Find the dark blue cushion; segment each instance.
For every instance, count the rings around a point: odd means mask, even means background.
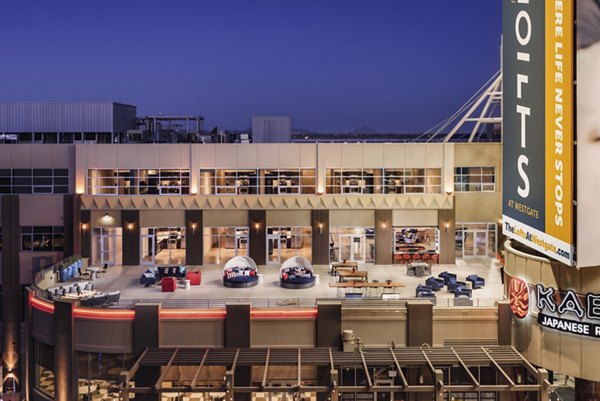
[[[302,277],[294,276],[294,278],[292,278],[288,277],[287,279],[283,280],[282,281],[286,283],[301,284],[305,284],[314,282],[317,279],[313,276],[307,277]]]
[[[231,278],[224,278],[224,280],[229,282],[232,283],[246,283],[256,281],[258,280],[258,276],[254,275],[255,276],[248,275],[250,276],[239,276]]]

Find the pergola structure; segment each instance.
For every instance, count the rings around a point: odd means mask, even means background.
[[[122,384],[121,399],[128,401],[131,393],[148,394],[180,393],[189,396],[200,393],[220,392],[226,401],[233,401],[235,393],[288,393],[295,394],[316,393],[326,395],[332,401],[338,401],[343,393],[433,393],[436,401],[443,401],[445,392],[535,392],[538,400],[548,400],[552,386],[548,379],[548,372],[534,367],[517,351],[511,346],[484,346],[438,347],[419,347],[357,348],[352,352],[344,352],[330,348],[147,348],[140,356],[130,370],[121,373]],[[160,375],[152,387],[130,386],[137,372],[148,367],[155,369],[162,367]],[[169,386],[164,385],[172,368],[188,368],[188,378],[169,381]],[[207,379],[206,369],[221,367],[224,374],[219,376],[217,380]],[[287,373],[287,382],[283,384],[272,380],[276,376],[280,377],[284,369]],[[236,372],[245,370],[244,384],[236,381]],[[344,374],[353,369],[353,375]]]

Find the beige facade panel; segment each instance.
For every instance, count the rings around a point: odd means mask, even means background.
[[[389,346],[392,341],[399,346],[405,346],[407,341],[407,331],[406,308],[381,309],[361,308],[354,309],[348,308],[342,308],[342,330],[353,330],[356,338],[360,338],[361,342],[373,346]]]
[[[300,151],[299,158],[299,167],[307,169],[312,168],[316,168],[317,164],[317,146],[312,144],[302,144],[298,145],[290,144],[284,144],[279,146],[284,148],[294,146],[298,146]]]
[[[237,144],[235,147],[235,160],[234,158],[236,168],[241,169],[255,169],[259,166],[258,151],[258,145],[252,144]]]
[[[321,169],[330,168],[338,168],[342,167],[342,153],[341,148],[339,144],[317,144],[318,148],[318,164]]]
[[[384,159],[384,149],[385,145],[381,144],[368,144],[371,146],[363,146],[362,159],[363,163],[363,167],[368,168],[382,168],[382,162]]]
[[[275,144],[262,144],[258,148],[258,160],[260,160],[260,166],[263,168],[278,168],[279,164],[280,157],[279,152],[279,145]]]
[[[501,169],[502,165],[501,161],[502,153],[502,147],[501,143],[454,143],[454,158],[455,166],[460,167],[494,166],[495,165],[497,176],[501,175]],[[498,192],[501,188],[501,182],[497,182],[496,186]]]
[[[316,344],[316,321],[311,319],[294,320],[290,319],[283,320],[265,319],[253,319],[251,322],[250,332],[252,333],[250,347],[314,347]]]
[[[374,210],[332,210],[330,213],[330,227],[352,226],[359,227],[373,227],[375,223],[375,214]]]
[[[484,343],[493,344],[497,342],[498,334],[498,323],[497,308],[484,308],[480,307],[474,308],[441,308],[435,307],[433,317],[433,346],[443,346],[446,342],[450,343],[455,342],[465,343],[469,341],[473,343]]]
[[[32,164],[33,157],[32,152],[32,145],[20,145],[17,144],[9,146],[4,146],[9,150],[8,159],[3,160],[10,160],[10,164],[11,168],[31,168]]]
[[[266,213],[266,222],[267,226],[311,226],[311,210],[292,210],[288,211],[276,210],[268,210]]]
[[[363,159],[363,144],[345,144],[343,147],[339,145],[339,150],[341,154],[341,165],[335,167],[350,168],[364,168]]]
[[[223,227],[244,226],[248,226],[248,212],[245,210],[232,210],[228,211],[204,211],[203,216],[203,225],[206,227]]]
[[[185,227],[185,210],[174,210],[154,211],[142,210],[140,213],[140,227]]]
[[[78,351],[90,352],[123,353],[133,353],[133,321],[117,321],[94,319],[76,319],[74,333],[74,349]]]
[[[21,226],[63,226],[63,195],[20,195],[20,214],[19,219]]]
[[[300,163],[302,156],[301,150],[299,146],[289,145],[278,145],[278,153],[279,157],[278,166],[280,168],[299,168],[301,164]],[[314,158],[313,160],[312,167],[315,168]]]
[[[437,227],[438,223],[438,210],[392,210],[392,225],[395,227]]]
[[[216,144],[204,144],[201,146],[194,146],[192,152],[194,159],[198,161],[199,168],[215,168],[217,162],[216,155]],[[231,157],[235,156],[232,153]]]
[[[153,160],[151,159],[140,159],[140,152],[144,158],[148,151],[143,149],[136,145],[126,146],[117,146],[115,150],[116,150],[117,154],[118,165],[119,169],[138,169],[140,165],[144,163],[144,161]]]
[[[384,168],[403,168],[405,165],[405,159],[404,148],[399,148],[398,146],[394,146],[394,144],[385,144],[383,150],[383,157],[382,159]]]
[[[225,327],[224,320],[165,320],[160,322],[159,342],[161,347],[224,347],[224,335]]]
[[[502,197],[500,192],[470,192],[466,193],[455,193],[456,215],[456,222],[498,222],[502,215]]]

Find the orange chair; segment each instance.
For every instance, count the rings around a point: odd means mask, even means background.
[[[411,258],[409,253],[404,253],[402,256],[403,261],[408,264],[409,263],[411,262]]]
[[[429,254],[425,254],[423,255],[422,255],[421,259],[423,262],[427,262],[431,259],[430,258]]]
[[[432,263],[434,263],[439,264],[439,254],[436,253],[431,256]]]
[[[412,260],[415,261],[419,261],[421,258],[419,254],[420,253],[414,253],[412,256]]]

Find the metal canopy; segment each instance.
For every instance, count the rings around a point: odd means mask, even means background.
[[[347,353],[331,348],[147,348],[129,370],[122,373],[122,399],[128,400],[129,393],[173,393],[226,392],[229,398],[233,393],[266,392],[315,392],[335,394],[346,392],[435,392],[438,397],[445,391],[468,392],[499,391],[532,391],[547,394],[550,387],[543,369],[537,370],[511,346],[467,346],[463,347],[438,347],[366,348]],[[146,367],[162,367],[163,371],[155,386],[129,388],[129,382],[138,370]],[[196,371],[190,384],[171,383],[169,387],[161,386],[170,368],[192,366]],[[317,383],[313,385],[304,385],[301,372],[303,367],[324,367],[331,372],[331,383]],[[264,367],[261,377],[257,378],[249,385],[236,385],[234,380],[236,367]],[[269,385],[269,374],[278,367],[284,366],[297,369],[297,376],[287,385]],[[198,387],[201,370],[220,365],[227,371],[223,384],[203,383]],[[360,370],[364,373],[366,381],[363,385],[340,385],[338,371],[350,368]],[[483,384],[478,372],[480,367],[488,367],[497,371],[503,379],[493,384]],[[447,382],[449,375],[444,373],[453,368],[464,371],[468,381],[459,383]],[[374,376],[376,369],[388,368],[393,384],[379,384]],[[517,370],[531,373],[529,383],[517,384]]]

